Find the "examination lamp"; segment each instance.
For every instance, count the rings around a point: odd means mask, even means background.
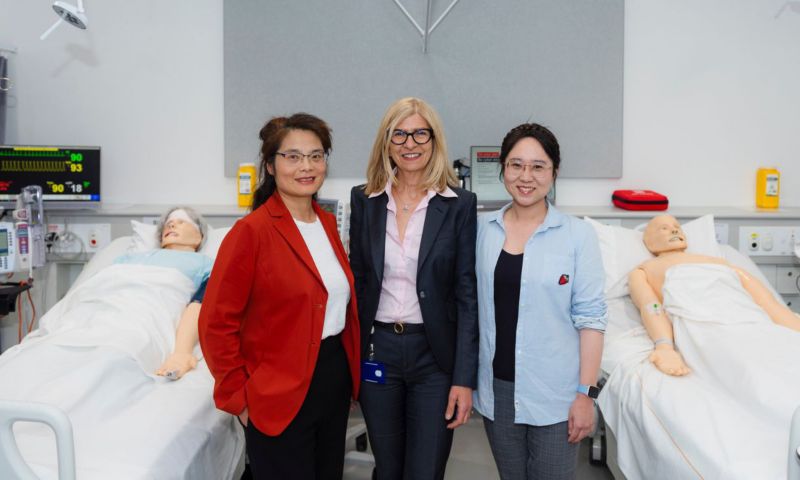
[[[40,36],[40,40],[44,40],[59,26],[65,21],[70,24],[78,28],[86,30],[88,24],[88,20],[83,5],[83,0],[78,0],[77,6],[59,0],[54,2],[52,6],[53,9],[60,18],[46,31]]]

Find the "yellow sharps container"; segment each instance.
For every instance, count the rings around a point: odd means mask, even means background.
[[[780,172],[774,168],[760,168],[757,170],[756,191],[756,205],[758,208],[777,209],[779,206],[780,184]]]
[[[256,178],[256,167],[254,163],[240,163],[237,174],[237,187],[238,207],[249,208],[252,204]]]

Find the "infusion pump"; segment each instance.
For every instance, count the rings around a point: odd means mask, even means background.
[[[0,222],[0,273],[7,273],[16,271],[17,249],[17,238],[14,224],[10,222]]]
[[[37,229],[24,222],[13,223],[9,222],[0,222],[0,273],[27,272],[44,264],[44,252],[39,252],[37,248],[41,242],[38,238],[40,236]]]

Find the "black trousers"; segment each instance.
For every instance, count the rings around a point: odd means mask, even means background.
[[[451,376],[440,369],[433,355],[424,332],[396,334],[390,330],[376,329],[371,338],[374,346],[375,360],[386,365],[386,384],[361,382],[360,402],[367,425],[368,433],[375,459],[378,480],[438,480],[443,478],[453,439],[453,431],[446,428],[445,413],[451,385]]]
[[[345,440],[352,388],[352,383],[347,360],[340,335],[323,339],[308,393],[297,415],[283,432],[275,437],[262,434],[250,421],[245,430],[247,455],[253,478],[257,480],[341,480],[343,473]]]

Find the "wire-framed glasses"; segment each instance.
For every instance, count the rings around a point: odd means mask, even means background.
[[[526,169],[530,169],[531,173],[535,178],[540,179],[547,177],[549,171],[554,167],[542,161],[525,162],[520,159],[513,158],[506,161],[506,170],[511,178],[515,178],[521,176]]]
[[[297,165],[301,163],[304,158],[308,158],[311,164],[319,165],[327,161],[328,155],[327,153],[321,150],[315,150],[308,154],[303,154],[301,151],[291,150],[286,152],[276,152],[276,154],[280,155],[292,165]]]

